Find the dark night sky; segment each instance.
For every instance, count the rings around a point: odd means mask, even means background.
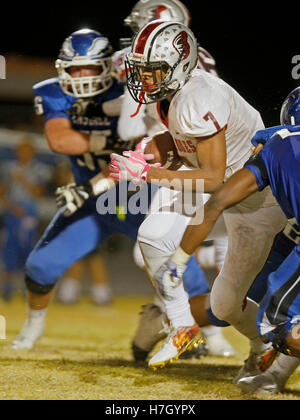
[[[299,25],[290,15],[297,11],[290,8],[286,10],[278,6],[278,2],[270,8],[261,7],[262,2],[239,2],[237,6],[224,1],[221,6],[214,2],[204,2],[197,0],[182,0],[193,14],[191,27],[200,42],[216,59],[220,75],[235,88],[253,105],[259,109],[268,123],[276,124],[280,105],[287,94],[300,83],[292,79],[292,57],[300,54]],[[102,2],[102,1],[89,3],[85,1],[79,6],[70,2],[25,4],[18,3],[13,11],[5,10],[12,24],[0,30],[1,39],[0,54],[4,55],[13,52],[24,55],[32,55],[55,58],[64,38],[75,30],[84,27],[90,27],[98,30],[108,36],[117,50],[119,37],[130,36],[131,31],[123,26],[123,20],[128,14],[136,0]]]

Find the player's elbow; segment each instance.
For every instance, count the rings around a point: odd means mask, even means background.
[[[55,153],[63,154],[64,152],[63,143],[59,137],[55,137],[53,136],[49,137],[48,135],[47,139],[49,147],[51,150],[52,151]]]
[[[223,194],[222,190],[220,190],[220,184],[216,189],[216,190],[212,195],[207,204],[208,208],[213,210],[218,216],[227,208],[227,200],[226,195]]]

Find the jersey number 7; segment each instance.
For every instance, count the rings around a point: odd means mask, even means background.
[[[210,119],[212,121],[218,132],[221,131],[221,128],[218,122],[212,112],[209,111],[206,115],[205,114],[203,118],[207,123]]]

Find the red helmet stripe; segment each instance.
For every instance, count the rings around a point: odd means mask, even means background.
[[[138,37],[136,41],[135,53],[139,54],[143,54],[145,49],[146,41],[147,43],[148,38],[154,29],[165,22],[160,22],[162,21],[158,22],[155,22],[148,24]]]
[[[166,10],[168,9],[164,6],[159,6],[153,11],[155,14],[154,19],[152,20],[160,19],[161,17],[161,13]]]

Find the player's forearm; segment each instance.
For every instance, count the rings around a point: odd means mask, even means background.
[[[191,221],[185,232],[181,242],[180,247],[187,255],[192,255],[201,244],[208,236],[213,228],[216,222],[224,209],[221,204],[218,208],[213,200],[208,202],[204,207],[204,214],[202,211],[195,215]],[[203,222],[201,215],[203,215],[204,219]]]
[[[204,212],[201,213],[202,219],[197,213],[191,221],[184,234],[180,247],[186,254],[193,254],[201,243],[207,238],[219,217],[225,209],[227,209],[237,204],[258,190],[256,179],[250,171],[246,169],[242,169],[236,173],[223,185],[214,193],[204,207]]]
[[[218,189],[222,185],[224,173],[217,174],[210,170],[204,170],[200,169],[188,171],[175,171],[158,168],[151,168],[148,175],[147,181],[153,183],[169,188],[182,191],[188,191],[199,192],[212,193]],[[204,181],[204,186],[202,181],[202,180]]]
[[[51,150],[57,153],[69,155],[78,155],[83,154],[89,152],[89,145],[90,135],[71,129],[66,128],[54,134],[46,132],[46,136]]]

